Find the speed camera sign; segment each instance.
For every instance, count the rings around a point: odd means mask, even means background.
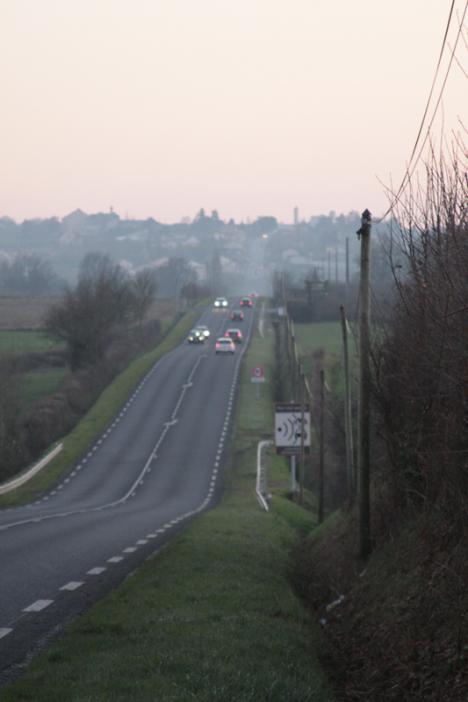
[[[310,447],[310,413],[309,406],[295,403],[279,404],[276,406],[275,419],[275,442],[278,453],[282,453],[291,454],[300,453],[303,446],[307,453]]]

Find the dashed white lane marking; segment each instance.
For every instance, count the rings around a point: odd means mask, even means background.
[[[141,539],[136,542],[137,545],[144,545],[148,543],[149,542],[145,539]]]
[[[156,534],[152,533],[146,535],[146,538],[151,539],[156,538]]]
[[[115,556],[108,559],[107,558],[107,562],[112,563],[118,563],[125,559],[121,556]]]
[[[73,591],[77,589],[83,585],[85,583],[76,581],[71,581],[65,585],[60,588],[60,590],[65,591]]]
[[[0,628],[0,639],[6,636],[14,630],[12,628],[8,628],[4,627],[6,628]]]
[[[54,600],[37,600],[37,601],[33,603],[27,607],[22,610],[25,612],[38,612],[47,607],[54,602],[52,601]]]
[[[123,550],[123,553],[133,553],[137,551],[138,549],[135,547],[128,547]]]
[[[95,567],[88,571],[87,570],[87,574],[92,575],[99,575],[105,571],[107,569],[104,567]]]

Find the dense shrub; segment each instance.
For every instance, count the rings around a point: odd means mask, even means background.
[[[467,387],[468,311],[468,230],[466,216],[466,191],[458,164],[431,164],[428,173],[428,188],[419,201],[413,195],[399,221],[404,222],[398,233],[398,256],[405,259],[408,274],[401,281],[395,269],[395,279],[398,295],[391,319],[375,351],[376,369],[376,396],[379,413],[379,425],[388,449],[389,465],[387,477],[391,485],[395,506],[430,506],[446,513],[452,524],[466,523],[468,499],[468,432],[466,426],[468,404]]]

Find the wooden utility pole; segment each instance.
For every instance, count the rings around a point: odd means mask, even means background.
[[[347,307],[349,303],[349,245],[349,239],[350,238],[346,237],[345,266],[345,303]]]
[[[305,397],[304,376],[302,363],[299,363],[299,392],[301,407],[301,434],[300,457],[300,463],[299,476],[300,485],[299,504],[303,506],[304,498],[304,490],[305,468],[305,448],[304,444],[305,408],[304,409]]]
[[[338,274],[338,250],[339,249],[335,248],[335,284],[338,284],[339,275]]]
[[[345,279],[346,285],[348,288],[349,282],[349,239],[350,238],[346,237],[346,266]]]
[[[340,310],[343,345],[343,361],[345,377],[345,390],[344,407],[345,429],[346,455],[346,467],[347,479],[348,497],[351,501],[354,497],[354,483],[355,483],[353,459],[353,435],[351,394],[350,371],[348,344],[348,335],[347,322],[343,305],[341,305]]]
[[[367,209],[362,213],[361,226],[357,233],[361,243],[360,268],[359,340],[360,361],[359,398],[359,443],[358,490],[359,516],[359,550],[362,558],[366,559],[371,551],[370,510],[370,386],[371,382],[370,371],[370,248],[371,226],[371,213]]]
[[[319,474],[318,497],[318,522],[322,524],[324,517],[324,428],[325,406],[325,377],[324,370],[320,369],[320,401],[319,446],[320,457],[319,460]]]

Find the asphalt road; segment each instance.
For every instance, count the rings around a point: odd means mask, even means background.
[[[32,504],[0,512],[0,687],[16,678],[35,654],[49,645],[71,620],[114,587],[147,558],[156,552],[190,520],[216,502],[222,488],[223,463],[228,449],[239,367],[251,332],[254,312],[246,308],[244,322],[230,323],[228,311],[207,310],[198,321],[211,329],[210,340],[202,345],[190,345],[185,342],[161,359],[148,373],[97,442],[56,487]],[[214,355],[214,341],[228,326],[239,326],[244,332],[244,342],[233,355]]]

